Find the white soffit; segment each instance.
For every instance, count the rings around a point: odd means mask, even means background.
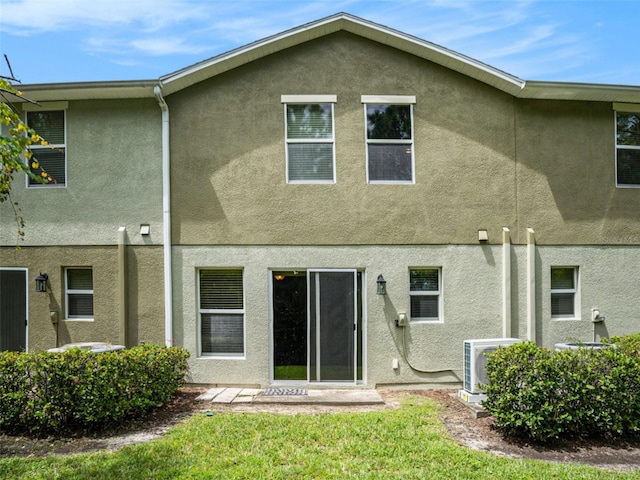
[[[549,100],[568,100],[591,101],[633,103],[640,103],[640,86],[611,85],[601,84],[572,83],[556,82],[527,81],[525,88],[516,96],[523,98]]]
[[[144,80],[142,81],[120,81],[98,82],[84,82],[18,85],[13,86],[23,93],[23,98],[15,97],[12,101],[19,102],[28,100],[38,102],[45,101],[115,99],[154,98],[153,88],[158,84],[157,80]]]

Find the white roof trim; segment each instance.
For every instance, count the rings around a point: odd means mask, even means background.
[[[296,45],[340,31],[345,31],[403,50],[459,72],[507,92],[515,94],[524,87],[525,81],[480,62],[437,45],[386,27],[344,13],[340,13],[284,32],[264,39],[204,61],[160,78],[164,95],[170,94],[239,66]]]

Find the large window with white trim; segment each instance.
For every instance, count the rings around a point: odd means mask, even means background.
[[[204,356],[210,355],[223,356],[244,356],[244,329],[245,317],[243,287],[243,269],[201,269],[199,273],[199,303],[200,331],[200,354]]]
[[[638,112],[616,112],[616,178],[617,186],[626,187],[640,187],[640,105],[637,105]]]
[[[94,308],[93,271],[91,267],[74,268],[65,268],[65,302],[66,306],[65,310],[67,319],[93,319],[94,315]]]
[[[413,105],[416,97],[408,96],[362,96],[362,101],[365,106],[365,115],[367,154],[367,179],[369,183],[414,183]]]
[[[66,185],[66,117],[65,110],[32,111],[28,110],[26,114],[26,123],[41,137],[43,141],[33,143],[30,147],[32,154],[29,165],[33,174],[40,175],[44,170],[50,179],[49,183],[41,183],[27,176],[28,187],[58,187]]]
[[[411,321],[442,321],[441,306],[441,268],[410,268],[410,303]]]
[[[282,100],[285,110],[286,171],[287,183],[335,183],[334,113],[335,95],[283,95]]]
[[[550,293],[551,295],[551,317],[555,319],[573,319],[578,318],[577,310],[578,288],[578,267],[551,267]]]

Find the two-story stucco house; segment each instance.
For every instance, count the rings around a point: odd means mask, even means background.
[[[64,183],[53,186],[16,185],[16,192],[30,227],[21,250],[15,252],[8,214],[2,216],[2,339],[8,349],[7,324],[29,350],[45,349],[68,341],[163,342],[185,346],[191,353],[191,381],[198,383],[251,385],[298,384],[382,385],[460,383],[464,339],[509,337],[533,340],[548,348],[559,342],[630,333],[640,330],[640,87],[525,81],[448,49],[347,14],[337,14],[215,57],[153,81],[25,86],[24,91],[43,106],[24,105],[26,118],[40,111],[64,121]],[[33,279],[48,272],[48,293],[35,293]],[[592,323],[594,308],[606,321]],[[18,325],[20,307],[29,321]]]

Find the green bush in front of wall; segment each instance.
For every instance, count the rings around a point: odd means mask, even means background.
[[[565,350],[553,351],[539,347],[530,341],[497,350],[489,356],[487,364],[486,408],[495,419],[497,428],[507,434],[543,443],[562,438],[605,436],[637,435],[640,431],[640,358],[618,348]]]
[[[603,341],[607,342],[612,343],[620,350],[629,355],[634,356],[640,360],[640,332],[637,333],[623,336],[612,336],[611,339],[604,339]]]
[[[166,347],[155,345],[144,345],[126,350],[98,354],[73,348],[62,353],[28,353],[0,352],[0,431],[17,432],[45,433],[92,429],[133,416],[139,416],[151,408],[168,403],[176,392],[184,383],[188,370],[187,359],[190,353],[179,347]]]

